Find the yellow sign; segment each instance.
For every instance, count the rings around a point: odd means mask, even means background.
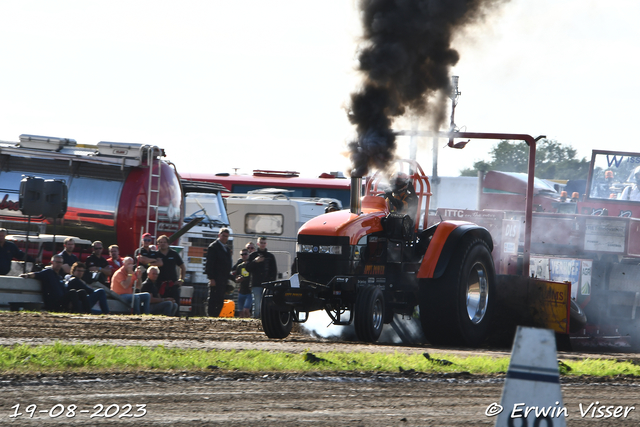
[[[571,282],[555,282],[543,280],[530,279],[530,291],[533,303],[531,308],[531,312],[534,318],[541,327],[547,328],[560,333],[568,333],[568,320],[570,303],[569,299],[571,286]],[[536,294],[541,296],[536,298]]]

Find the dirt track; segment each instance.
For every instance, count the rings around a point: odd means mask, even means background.
[[[378,373],[344,374],[250,374],[235,372],[173,372],[143,375],[131,373],[90,375],[0,376],[0,425],[10,425],[134,423],[138,425],[236,425],[251,426],[274,425],[284,426],[305,425],[439,425],[444,426],[493,425],[496,420],[483,415],[488,405],[500,401],[503,377],[483,377],[466,374],[446,375],[430,375],[419,373],[382,374]],[[309,351],[424,352],[425,346],[374,345],[358,343],[344,343],[313,338],[295,331],[287,340],[273,341],[266,338],[260,328],[260,322],[252,320],[183,319],[123,316],[56,316],[41,314],[0,313],[0,344],[27,343],[36,344],[62,340],[72,342],[178,346],[191,348],[258,349],[297,352]],[[640,425],[640,383],[633,378],[605,379],[563,379],[563,398],[569,414],[568,425]],[[627,418],[610,419],[581,418],[578,404],[587,405],[594,401],[609,405],[636,406]],[[430,347],[430,351],[465,354],[480,353],[500,356],[508,354],[508,350],[472,351],[461,349],[435,349]],[[133,405],[129,415],[143,415],[135,405],[146,404],[146,414],[138,418],[124,416],[126,403]],[[30,404],[38,405],[37,411],[52,410],[47,413],[34,413],[40,419],[29,419],[25,409]],[[590,357],[630,358],[637,355],[615,354],[589,354]],[[23,416],[10,418],[18,403]],[[78,406],[73,416],[66,417],[71,403]],[[562,353],[563,359],[588,355]],[[105,406],[96,418],[89,417],[100,408],[99,403]],[[66,412],[53,419],[63,405]]]

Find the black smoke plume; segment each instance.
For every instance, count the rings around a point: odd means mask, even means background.
[[[392,162],[396,146],[394,133],[391,127],[394,119],[409,111],[421,115],[429,114],[436,129],[445,121],[447,96],[441,94],[451,92],[449,69],[459,61],[459,53],[451,47],[451,41],[457,31],[468,24],[482,20],[492,8],[509,0],[359,0],[364,32],[364,38],[359,55],[359,69],[364,75],[363,88],[352,94],[348,114],[350,122],[356,126],[357,138],[349,144],[354,176],[365,176],[371,168],[384,170]]]

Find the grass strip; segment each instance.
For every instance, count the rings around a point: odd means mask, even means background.
[[[293,353],[256,350],[211,350],[137,346],[67,344],[58,341],[54,344],[33,346],[24,344],[0,347],[0,373],[4,375],[14,373],[119,372],[141,372],[202,371],[221,370],[249,372],[335,372],[339,371],[368,372],[390,372],[413,371],[426,373],[467,372],[474,374],[489,374],[506,373],[509,362],[509,357],[494,358],[486,356],[461,357],[445,354],[431,354],[431,361],[420,353],[414,354],[395,353],[391,354],[356,352]],[[588,375],[593,376],[640,375],[640,367],[630,362],[605,359],[566,360],[560,370],[563,375]]]

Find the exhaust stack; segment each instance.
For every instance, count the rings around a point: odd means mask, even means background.
[[[362,186],[362,177],[352,176],[351,179],[350,204],[350,213],[360,214],[361,210],[361,200],[362,194],[361,196]]]

